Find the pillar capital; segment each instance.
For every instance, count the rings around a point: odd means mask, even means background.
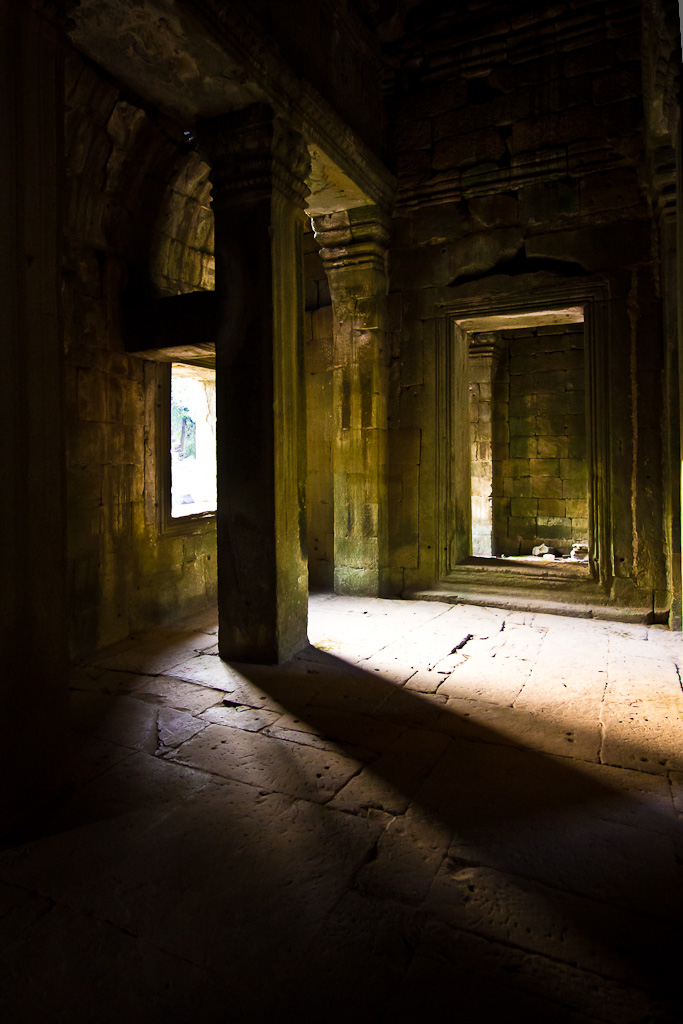
[[[200,122],[197,128],[200,152],[210,165],[213,190],[212,202],[215,209],[220,205],[253,201],[278,193],[303,210],[309,190],[305,180],[310,172],[310,155],[303,137],[291,127],[266,104],[254,104],[249,107]]]
[[[470,336],[469,355],[469,359],[490,359],[496,364],[505,345],[502,335],[498,330],[493,332],[482,332],[474,333]]]
[[[506,344],[500,331],[485,331],[470,335],[470,341],[469,354],[470,360],[475,360],[487,366],[493,378]]]
[[[327,271],[375,265],[379,269],[384,269],[384,259],[390,237],[390,219],[387,213],[374,204],[315,216],[312,220],[316,240],[320,246],[320,254]]]

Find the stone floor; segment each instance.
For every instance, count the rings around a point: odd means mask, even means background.
[[[217,658],[215,621],[206,617],[142,635],[106,651],[73,675],[76,784],[70,796],[23,837],[0,850],[0,1018],[10,1024],[58,1024],[262,1022],[500,1021],[645,1023],[682,1021],[680,916],[683,791],[683,694],[680,680],[681,638],[666,629],[436,603],[324,597],[311,599],[310,649],[281,668],[229,666]]]

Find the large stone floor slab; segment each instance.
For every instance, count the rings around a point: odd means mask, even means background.
[[[467,1024],[512,1019],[541,1024],[681,1024],[680,956],[683,790],[681,636],[653,627],[426,601],[388,601],[319,595],[310,602],[309,648],[283,666],[226,665],[215,653],[215,619],[208,613],[108,649],[73,673],[74,785],[64,800],[0,848],[0,1018],[10,1024],[213,1024],[294,1020],[319,1024],[457,1020]]]

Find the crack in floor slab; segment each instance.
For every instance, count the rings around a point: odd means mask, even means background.
[[[472,634],[468,634],[449,652],[451,656],[452,655],[462,650],[474,637]]]

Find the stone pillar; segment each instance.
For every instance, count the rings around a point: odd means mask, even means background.
[[[3,141],[0,163],[0,261],[1,273],[0,334],[3,340],[3,371],[0,377],[0,435],[2,439],[2,527],[5,540],[0,571],[1,632],[0,717],[4,724],[0,792],[0,833],[5,831],[55,796],[67,778],[68,620],[66,590],[66,528],[63,339],[61,316],[61,224],[63,116],[62,42],[58,30],[27,4],[6,3],[0,1],[0,135]]]
[[[313,224],[330,287],[334,325],[333,394],[334,554],[334,585],[336,593],[382,597],[389,589],[387,476],[387,401],[388,357],[386,339],[386,283],[385,256],[389,233],[388,219],[377,206],[368,206],[314,217]]]
[[[493,526],[493,469],[492,432],[493,410],[492,402],[494,381],[503,345],[500,331],[472,334],[469,349],[470,416],[470,429],[472,474],[472,556],[492,556]]]
[[[672,314],[672,319],[676,329],[676,363],[678,371],[678,410],[679,414],[678,429],[678,454],[683,457],[683,132],[679,112],[674,139],[675,167],[675,190],[676,200],[674,226],[674,250],[672,276],[675,287],[676,309]],[[679,472],[677,502],[678,514],[677,530],[680,546],[683,547],[683,462],[676,465]],[[674,602],[669,628],[682,629],[683,611],[679,610],[678,603]],[[681,571],[674,587],[674,594],[683,593],[683,554],[680,554],[678,567]]]
[[[203,123],[197,131],[201,147],[211,167],[212,199],[215,220],[216,295],[219,318],[216,347],[218,608],[220,656],[226,659],[260,663],[285,662],[307,643],[307,570],[305,488],[306,466],[306,432],[303,357],[303,296],[302,239],[309,156],[304,141],[262,104]]]
[[[677,174],[677,152],[666,146],[666,153],[659,151],[654,155],[662,157],[658,166],[660,174],[655,177],[655,184],[659,186],[658,221],[661,267],[660,278],[663,318],[664,358],[664,398],[663,421],[665,445],[664,458],[663,524],[667,567],[670,628],[681,629],[681,461],[679,331],[679,278],[677,224],[678,197],[676,188]]]

